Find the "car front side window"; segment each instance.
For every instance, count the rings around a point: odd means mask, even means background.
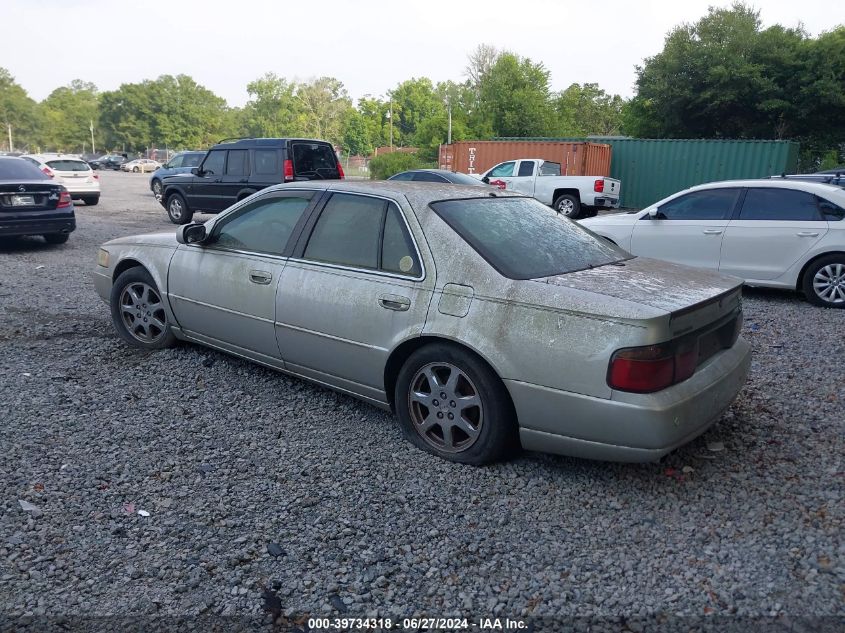
[[[515,165],[515,161],[510,161],[501,164],[493,168],[487,175],[489,177],[508,177],[513,176]]]
[[[177,168],[182,167],[184,158],[184,156],[176,156],[165,166],[168,168]]]
[[[282,255],[301,216],[310,203],[313,194],[304,193],[280,197],[276,196],[257,200],[236,211],[222,219],[213,230],[211,243],[220,248],[278,255]]]
[[[224,169],[226,157],[226,150],[215,150],[209,152],[202,166],[203,172],[208,175],[222,175]]]
[[[724,188],[707,190],[694,192],[681,196],[661,205],[658,209],[658,218],[668,220],[729,220],[733,211],[740,190],[736,188]],[[643,219],[650,219],[647,214]]]

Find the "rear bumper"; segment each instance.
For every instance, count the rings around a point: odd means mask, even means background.
[[[100,188],[98,186],[88,185],[64,185],[73,198],[77,198],[82,196],[89,197],[99,197],[101,192]]]
[[[72,213],[56,217],[55,215],[29,218],[0,216],[0,236],[12,236],[35,235],[58,233],[70,233],[76,229],[75,217]]]
[[[525,449],[592,459],[629,462],[653,461],[687,443],[708,429],[731,403],[744,385],[750,366],[750,347],[741,337],[732,348],[719,354],[705,364],[689,380],[654,394],[614,394],[614,399],[602,399],[510,380],[505,381],[514,402],[519,419],[521,443]]]
[[[619,208],[619,198],[598,197],[594,200],[594,204],[593,206],[601,208]]]

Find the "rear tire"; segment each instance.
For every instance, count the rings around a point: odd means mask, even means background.
[[[405,362],[398,374],[394,395],[395,407],[405,438],[419,448],[449,461],[477,465],[482,465],[502,458],[511,450],[519,446],[516,416],[505,387],[501,380],[483,360],[460,348],[448,344],[436,343],[418,349]]]
[[[52,234],[44,234],[43,236],[45,240],[48,244],[55,244],[53,245],[63,244],[67,242],[69,238],[69,233],[54,233]]]
[[[152,190],[156,198],[160,198],[163,192],[162,184],[160,180],[157,179],[152,182]]]
[[[129,344],[139,349],[154,350],[171,347],[176,343],[176,339],[170,329],[164,305],[164,301],[152,277],[146,269],[138,266],[124,271],[114,282],[110,295],[110,305],[113,324],[121,337]]]
[[[137,167],[133,167],[132,171],[134,172],[132,173],[138,173],[140,172],[140,168],[136,166]]]
[[[802,279],[802,289],[807,300],[817,306],[840,309],[845,308],[845,254],[833,254],[820,258],[807,268]]]
[[[571,219],[577,219],[582,217],[580,200],[575,196],[571,194],[562,194],[555,199],[553,207],[557,212],[562,214]]]
[[[189,209],[185,200],[179,193],[173,193],[168,198],[166,204],[166,209],[171,222],[178,225],[186,224],[190,222],[193,216],[193,212]]]

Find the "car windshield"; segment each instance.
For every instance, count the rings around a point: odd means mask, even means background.
[[[50,180],[47,176],[36,167],[27,161],[20,159],[0,159],[0,180],[18,180],[22,181],[41,180]]]
[[[90,169],[89,165],[83,161],[63,159],[64,160],[51,160],[46,163],[50,168],[58,171],[81,172],[89,171]]]
[[[451,173],[447,176],[451,182],[456,184],[479,185],[484,184],[478,179],[465,174],[455,172]]]
[[[505,198],[479,198],[438,201],[429,206],[503,276],[513,279],[533,279],[568,273],[621,261],[631,257],[626,252],[600,238],[532,198],[509,197]]]

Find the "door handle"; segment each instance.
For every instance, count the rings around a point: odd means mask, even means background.
[[[811,232],[807,231],[805,232],[799,232],[798,231],[797,236],[802,237],[816,237],[820,234],[817,232]]]
[[[257,284],[266,285],[270,283],[272,279],[272,274],[268,272],[264,271],[256,270],[250,270],[249,274],[249,278],[251,282]]]
[[[703,230],[703,233],[707,235],[719,235],[723,233],[723,230],[719,229],[707,229]]]
[[[411,302],[408,297],[390,294],[384,294],[379,296],[378,303],[384,308],[397,311],[406,311],[410,308]]]

